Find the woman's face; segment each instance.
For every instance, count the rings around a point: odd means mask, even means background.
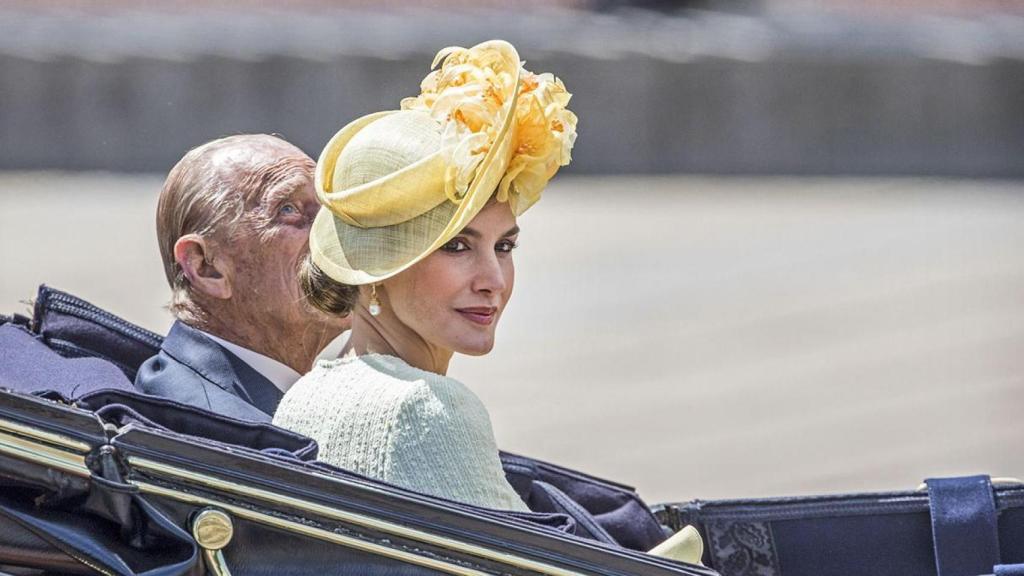
[[[493,347],[496,326],[512,292],[514,281],[514,267],[512,253],[518,234],[515,217],[507,204],[491,200],[463,230],[445,245],[410,268],[382,284],[386,294],[385,306],[405,325],[431,345],[469,355],[487,354]]]

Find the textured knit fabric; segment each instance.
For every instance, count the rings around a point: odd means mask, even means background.
[[[285,394],[274,417],[274,424],[313,438],[320,444],[319,460],[374,478],[422,493],[489,508],[526,511],[527,507],[505,478],[488,414],[482,403],[466,386],[454,379],[418,369],[393,356],[371,355],[320,362]]]

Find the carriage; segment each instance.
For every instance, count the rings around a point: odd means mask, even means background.
[[[160,337],[72,295],[45,286],[40,289],[31,318],[14,315],[0,320],[0,573],[155,575],[199,574],[524,575],[776,576],[833,575],[972,576],[982,574],[1024,574],[1024,483],[981,476],[929,480],[919,489],[902,492],[745,500],[698,501],[647,506],[630,487],[529,458],[502,453],[506,475],[533,512],[515,513],[484,509],[419,494],[317,462],[315,441],[267,424],[240,421],[134,391],[130,384],[139,365],[159,348]],[[704,540],[703,566],[680,563],[643,552],[688,524],[696,527]]]

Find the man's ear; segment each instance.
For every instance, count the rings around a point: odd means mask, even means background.
[[[174,246],[174,256],[177,263],[183,272],[193,290],[212,298],[228,300],[232,294],[229,263],[223,258],[215,258],[214,249],[215,245],[197,234],[188,234],[178,239]]]

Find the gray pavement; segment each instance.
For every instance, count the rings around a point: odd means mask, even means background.
[[[503,321],[496,350],[485,358],[457,358],[452,372],[478,392],[490,410],[501,446],[636,485],[650,501],[911,488],[927,476],[977,472],[1024,477],[1024,454],[1017,450],[1024,426],[1024,234],[1024,182],[899,179],[842,179],[650,177],[565,178],[554,181],[541,204],[522,218],[516,293]],[[171,321],[162,307],[167,297],[153,232],[153,211],[161,177],[100,174],[0,173],[0,311],[23,310],[40,281],[66,289],[154,330],[164,331]]]

